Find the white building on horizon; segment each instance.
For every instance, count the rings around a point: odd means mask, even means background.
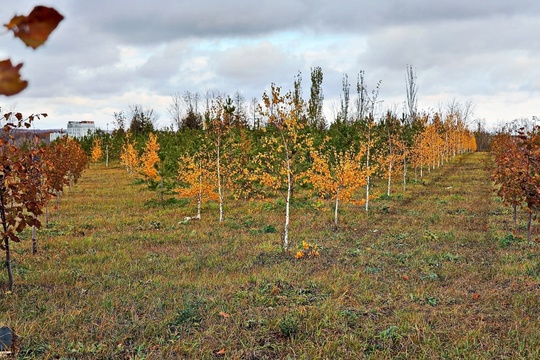
[[[59,132],[55,132],[50,134],[50,140],[51,142],[59,138],[67,135],[73,138],[80,138],[89,135],[91,135],[96,132],[96,129],[94,121],[90,121],[68,121],[67,128],[66,132],[61,131]]]

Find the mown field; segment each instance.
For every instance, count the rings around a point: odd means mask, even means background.
[[[280,235],[284,214],[283,204],[278,201],[229,202],[225,208],[225,221],[219,224],[217,204],[205,205],[201,221],[182,223],[184,216],[195,215],[195,206],[179,200],[158,204],[156,193],[135,182],[120,166],[93,166],[85,172],[78,185],[64,194],[50,228],[39,231],[40,254],[32,256],[28,239],[14,246],[15,291],[0,293],[0,325],[12,326],[19,335],[19,358],[158,359],[349,359],[540,358],[540,261],[537,244],[524,241],[526,214],[514,226],[510,209],[503,206],[492,190],[489,153],[461,155],[417,184],[409,183],[407,192],[374,199],[369,217],[360,207],[343,206],[338,230],[333,225],[332,205],[297,199],[292,209],[291,252],[282,253]],[[303,240],[321,247],[319,257],[296,259],[294,253]],[[0,282],[5,282],[5,273],[0,273]]]

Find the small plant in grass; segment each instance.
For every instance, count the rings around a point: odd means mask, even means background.
[[[393,325],[378,333],[377,338],[382,339],[380,340],[394,339],[398,339],[402,337],[399,333],[399,329],[397,326]]]
[[[540,261],[539,263],[538,261],[527,267],[526,274],[527,275],[532,277],[536,277],[536,278],[540,277]]]
[[[507,248],[511,246],[513,244],[521,241],[521,239],[517,237],[512,234],[507,234],[507,235],[500,239],[499,241],[499,245],[503,248]]]
[[[317,257],[320,255],[319,251],[320,249],[318,245],[309,243],[310,242],[303,241],[299,249],[295,255],[296,259],[309,258]]]
[[[177,312],[176,316],[169,322],[168,327],[171,336],[176,337],[181,337],[183,331],[188,331],[192,327],[198,327],[202,321],[202,311],[201,313],[202,302],[199,300],[187,299],[189,300],[184,301],[183,308]]]
[[[293,315],[288,314],[283,318],[280,320],[278,325],[282,336],[286,337],[287,338],[292,338],[296,336],[298,332],[299,328],[299,320]]]

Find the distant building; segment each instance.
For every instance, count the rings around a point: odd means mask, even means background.
[[[62,136],[69,136],[75,138],[80,138],[89,135],[93,134],[96,130],[95,126],[94,121],[69,121],[68,123],[66,132],[61,131],[59,132],[55,132],[50,134],[50,140],[51,142]]]

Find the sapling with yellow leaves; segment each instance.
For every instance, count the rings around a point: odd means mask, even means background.
[[[175,190],[179,197],[188,198],[197,203],[197,215],[185,217],[185,221],[201,219],[201,211],[202,203],[212,200],[218,201],[219,196],[216,190],[216,184],[212,168],[213,161],[208,155],[208,153],[204,147],[200,147],[194,154],[186,154],[180,157],[178,161],[178,173],[177,178],[180,184]]]
[[[120,158],[121,162],[125,167],[127,172],[132,175],[136,172],[134,171],[139,168],[140,162],[139,155],[135,147],[135,143],[131,139],[131,132],[128,131],[126,134],[125,141],[122,147]]]
[[[93,143],[91,151],[91,162],[95,164],[103,157],[102,143],[100,139],[96,137],[93,142]]]
[[[298,116],[298,107],[295,103],[291,92],[281,95],[281,88],[273,84],[269,93],[265,92],[262,97],[263,105],[259,110],[262,116],[267,119],[267,124],[262,142],[262,150],[254,159],[256,166],[251,178],[259,183],[271,193],[280,194],[285,200],[285,220],[282,238],[282,249],[287,251],[289,244],[290,207],[294,186],[305,174],[305,167],[308,161],[308,151],[312,144],[312,140],[306,129],[306,122]]]
[[[327,150],[325,153],[319,150],[312,149],[311,153],[312,163],[311,167],[307,172],[305,180],[312,184],[314,191],[318,193],[321,197],[330,197],[334,202],[334,223],[337,228],[338,224],[338,211],[340,204],[352,202],[355,194],[366,185],[368,176],[372,170],[368,170],[363,167],[362,159],[365,154],[365,149],[358,151],[353,148],[346,151]]]
[[[161,175],[159,170],[161,162],[158,152],[159,152],[160,146],[157,140],[157,136],[152,133],[150,133],[143,152],[141,159],[139,170],[140,174],[148,181],[153,182],[158,182],[160,190],[159,191],[159,200],[162,201],[163,199],[163,178]]]

